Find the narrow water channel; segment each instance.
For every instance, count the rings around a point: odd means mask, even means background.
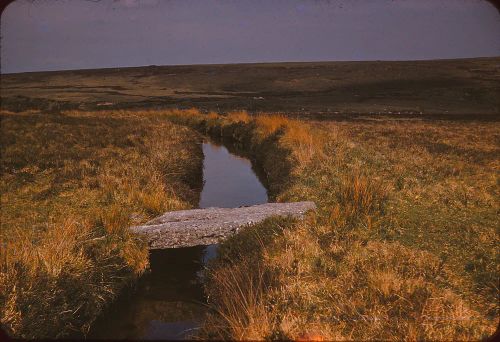
[[[93,339],[162,339],[166,340],[185,339],[192,335],[200,325],[205,313],[202,272],[204,266],[208,260],[216,255],[216,245],[150,251],[150,271],[139,280],[134,290],[124,294],[97,320],[87,337]],[[250,160],[230,153],[226,147],[210,142],[204,142],[203,147],[204,158],[203,173],[204,183],[199,205],[200,208],[215,207],[238,207],[264,203],[268,201],[267,191],[253,169]]]

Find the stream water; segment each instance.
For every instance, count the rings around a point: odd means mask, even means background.
[[[133,291],[127,291],[96,321],[87,337],[93,339],[157,339],[172,340],[189,338],[201,324],[205,312],[202,271],[207,261],[216,255],[216,245],[150,251],[150,271],[139,279]],[[249,160],[229,152],[226,147],[210,142],[204,142],[203,147],[204,158],[203,169],[204,183],[199,205],[200,208],[215,207],[235,207],[266,203],[268,198],[266,189],[258,178]]]

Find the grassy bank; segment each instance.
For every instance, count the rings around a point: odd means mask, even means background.
[[[122,287],[141,274],[148,266],[148,251],[144,241],[128,232],[127,226],[142,223],[164,211],[188,208],[197,205],[201,185],[202,155],[199,136],[188,128],[178,126],[152,115],[148,116],[122,112],[102,112],[98,113],[68,112],[61,115],[52,115],[35,112],[8,113],[1,112],[1,200],[0,223],[1,227],[0,316],[2,327],[12,336],[27,338],[63,337],[75,332],[86,330],[105,305],[114,298]]]
[[[204,337],[232,339],[266,339],[270,338],[342,340],[391,339],[463,340],[478,339],[493,334],[498,320],[498,185],[499,123],[493,123],[378,119],[353,122],[303,122],[276,116],[251,117],[242,112],[221,116],[214,113],[205,116],[192,110],[164,112],[170,119],[208,133],[239,142],[257,158],[267,174],[273,197],[279,201],[314,200],[319,207],[317,213],[300,223],[285,220],[271,221],[243,231],[222,245],[217,261],[211,266],[207,287],[212,313],[205,325]]]

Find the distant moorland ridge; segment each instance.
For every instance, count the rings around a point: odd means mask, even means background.
[[[338,117],[353,115],[449,116],[484,117],[497,118],[500,114],[500,57],[467,59],[420,61],[319,62],[206,65],[154,66],[8,74],[2,75],[1,85],[2,109],[17,111],[33,108],[55,111],[67,109],[185,108],[196,107],[202,110],[223,112],[242,109],[252,112],[280,112]]]

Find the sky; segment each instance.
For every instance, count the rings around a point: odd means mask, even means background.
[[[500,56],[500,14],[489,2],[478,0],[312,0],[306,1],[288,0],[42,0],[16,0],[5,9],[1,17],[1,73],[154,65],[305,61],[398,60],[413,60]]]

